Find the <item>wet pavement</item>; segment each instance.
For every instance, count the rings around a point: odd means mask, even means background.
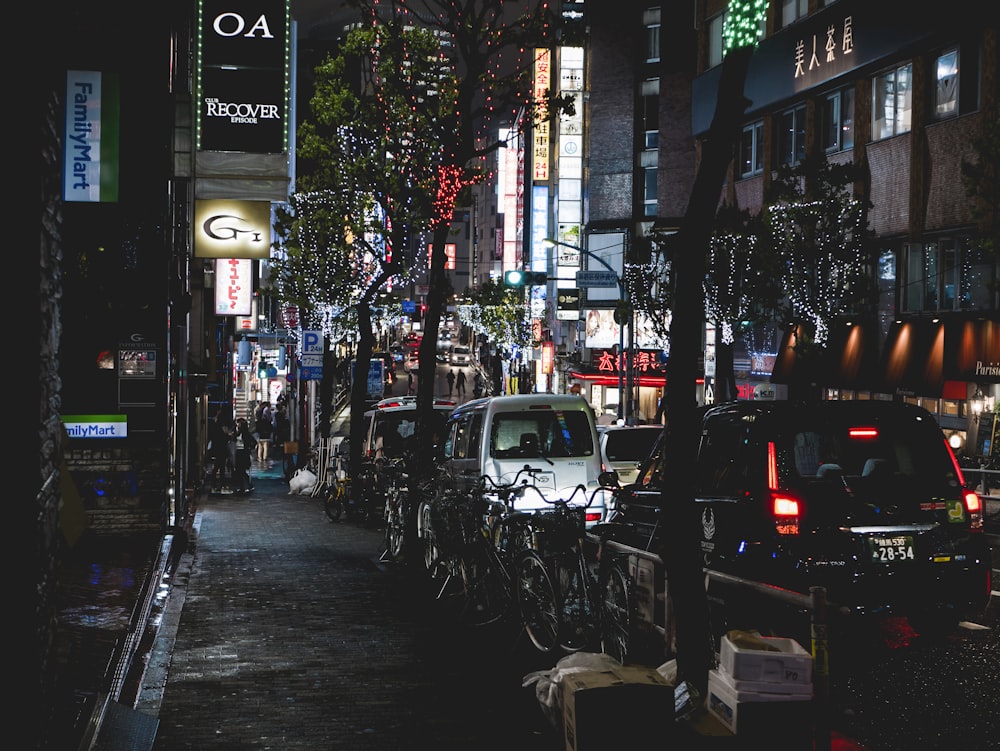
[[[198,493],[191,526],[161,540],[133,540],[117,545],[82,545],[67,566],[60,613],[60,741],[54,748],[125,749],[159,751],[186,749],[452,749],[554,751],[566,747],[560,733],[550,724],[523,678],[533,671],[551,668],[557,657],[537,654],[523,637],[504,624],[476,629],[461,628],[414,570],[382,562],[382,530],[353,521],[329,522],[318,497],[290,495],[277,461],[268,468],[254,467],[255,491],[249,495]],[[673,747],[732,749],[737,739],[682,736]],[[831,748],[861,748],[836,735]],[[100,723],[94,728],[95,709],[104,708]],[[122,657],[130,649],[135,655],[130,664]]]

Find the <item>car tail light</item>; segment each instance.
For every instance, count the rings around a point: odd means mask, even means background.
[[[983,509],[981,500],[976,492],[966,489],[963,493],[963,498],[966,509],[970,518],[970,531],[983,532]]]
[[[798,535],[800,530],[801,504],[797,498],[783,493],[771,492],[771,511],[775,521],[775,526],[778,533],[784,535]]]
[[[771,512],[774,518],[777,532],[783,535],[798,535],[800,528],[801,506],[799,499],[786,493],[779,492],[778,487],[777,452],[775,442],[768,442],[768,483],[771,494]]]
[[[955,454],[947,440],[943,438],[945,447],[950,456],[959,485],[963,488],[962,493],[963,502],[970,521],[970,531],[983,532],[983,507],[982,502],[976,492],[964,488],[965,481],[963,472]]]
[[[585,523],[593,523],[600,522],[602,516],[601,512],[597,511],[587,511],[585,515]]]

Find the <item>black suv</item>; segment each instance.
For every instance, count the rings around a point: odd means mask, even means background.
[[[811,587],[824,586],[832,612],[860,615],[905,615],[921,633],[949,631],[962,617],[984,612],[991,590],[991,549],[984,535],[981,499],[964,485],[960,469],[933,416],[922,408],[895,401],[824,401],[806,404],[783,401],[745,401],[703,408],[695,475],[695,500],[700,517],[701,549],[708,578],[710,603],[728,608],[735,600],[754,600],[747,593],[796,593],[808,598]],[[662,459],[662,440],[641,468],[638,481],[617,491],[609,521],[621,525],[614,539],[649,550],[658,550]]]

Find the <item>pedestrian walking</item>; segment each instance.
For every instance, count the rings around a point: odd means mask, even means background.
[[[256,442],[246,419],[241,417],[237,421],[233,443],[235,454],[234,466],[236,479],[238,483],[237,494],[244,495],[255,489],[250,474],[252,452],[256,449]]]
[[[477,372],[474,379],[474,383],[473,390],[474,398],[479,398],[482,396],[485,383],[483,377],[481,373]]]
[[[257,459],[259,465],[264,466],[269,465],[270,446],[273,434],[273,416],[271,412],[269,404],[265,403],[258,410],[255,421],[257,446]]]
[[[407,378],[408,385],[407,390],[407,394],[413,394],[414,390],[414,381],[413,374],[412,370],[408,371]]]
[[[286,481],[292,478],[295,468],[295,451],[292,451],[291,440],[291,424],[287,414],[285,404],[281,404],[276,410],[274,423],[275,427],[274,438],[276,442],[282,446],[283,462],[283,471]]]
[[[232,441],[234,429],[225,412],[220,408],[209,426],[209,449],[213,462],[211,477],[212,492],[221,492],[228,470],[230,479],[234,477],[234,471],[231,459],[230,445]]]
[[[466,375],[464,370],[459,370],[456,380],[457,392],[459,396],[465,395],[466,391]]]
[[[448,384],[448,397],[452,396],[456,377],[454,369],[450,369],[446,377]]]

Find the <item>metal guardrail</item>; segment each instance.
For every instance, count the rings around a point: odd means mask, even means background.
[[[962,467],[962,473],[966,481],[967,487],[975,490],[981,494],[989,496],[994,495],[1000,496],[1000,470],[989,469],[985,468],[976,468]]]

